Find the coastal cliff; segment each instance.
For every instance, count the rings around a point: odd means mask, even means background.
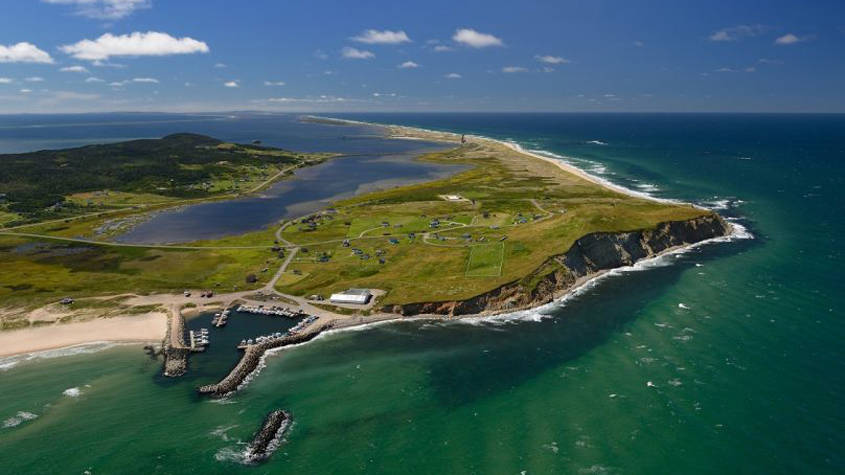
[[[498,313],[534,307],[547,303],[589,278],[611,269],[632,265],[642,259],[652,257],[671,249],[730,234],[730,225],[716,214],[708,214],[690,220],[664,222],[651,229],[616,233],[598,232],[588,234],[578,239],[566,252],[551,257],[528,276],[472,298],[458,301],[426,302],[387,306],[382,310],[406,316],[425,314],[435,314],[451,316]]]

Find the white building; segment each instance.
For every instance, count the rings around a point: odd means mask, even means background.
[[[352,288],[343,292],[335,293],[330,296],[330,303],[366,305],[369,302],[372,296],[371,292],[367,289],[356,289]]]

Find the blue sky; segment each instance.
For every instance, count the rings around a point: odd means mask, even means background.
[[[520,1],[438,1],[414,2],[159,0],[4,0],[0,17],[0,113],[39,112],[273,110],[288,111],[706,111],[845,112],[845,1]]]

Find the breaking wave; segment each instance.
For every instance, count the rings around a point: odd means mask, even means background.
[[[74,398],[79,397],[82,393],[82,391],[78,388],[80,387],[73,387],[67,389],[63,391],[62,395]]]
[[[18,411],[15,415],[4,420],[2,428],[11,428],[16,427],[21,424],[25,422],[33,420],[39,417],[38,415],[30,412],[24,411]]]

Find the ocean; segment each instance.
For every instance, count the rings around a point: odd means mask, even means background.
[[[716,209],[745,228],[749,234],[660,258],[597,281],[569,299],[537,310],[488,320],[388,323],[320,336],[315,341],[270,356],[260,374],[240,393],[224,401],[211,401],[195,396],[194,387],[217,379],[217,370],[230,364],[235,353],[203,354],[185,380],[166,380],[160,376],[160,362],[145,355],[137,345],[101,344],[0,360],[0,473],[463,473],[542,474],[546,473],[625,474],[684,473],[844,473],[845,405],[843,249],[845,189],[845,115],[669,114],[337,114],[343,118],[423,127],[511,140],[525,148],[565,160],[611,182],[660,198],[690,201]],[[317,146],[300,138],[303,125],[287,116],[233,114],[221,117],[136,114],[94,116],[0,116],[0,153],[190,131],[243,141],[276,133],[275,145],[297,150]],[[289,409],[295,420],[286,440],[268,462],[256,467],[242,465],[241,453],[267,411]]]

